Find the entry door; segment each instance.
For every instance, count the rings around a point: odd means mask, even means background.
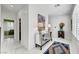
[[[21,17],[19,20],[19,41],[21,41]]]

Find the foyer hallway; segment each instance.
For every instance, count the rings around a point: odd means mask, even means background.
[[[4,30],[7,30],[10,26],[9,27],[5,26],[4,27],[4,23],[3,23],[2,23],[1,28],[2,28],[2,32],[1,37],[2,37],[1,41],[2,39],[1,44],[1,53],[4,54],[42,54],[51,46],[54,41],[61,42],[61,43],[65,43],[69,44],[70,49],[70,53],[72,54],[76,54],[79,53],[79,42],[75,35],[76,35],[76,21],[75,21],[77,16],[75,14],[79,12],[76,12],[72,15],[76,17],[73,17],[75,18],[71,17],[73,12],[74,8],[75,5],[71,4],[67,5],[60,4],[60,6],[57,6],[60,8],[56,8],[54,4],[52,5],[53,4],[49,5],[39,5],[41,4],[37,5],[39,4],[35,5],[36,4],[32,5],[33,4],[25,5],[27,4],[23,5],[15,5],[17,4],[11,5],[8,4],[4,5],[5,4],[1,5],[1,14],[2,12],[1,18],[2,22],[5,20],[3,19],[5,19],[9,18],[11,22],[12,19],[14,22],[14,28],[13,26],[14,32],[14,37],[15,39],[12,38],[4,39],[5,38],[4,35]],[[46,30],[48,30],[48,26],[50,23],[52,30],[51,29],[52,33],[52,38],[53,40],[48,42],[48,43],[44,45],[42,50],[40,50],[38,46],[38,48],[35,48],[35,36],[36,30],[38,23],[37,25],[38,14],[42,15],[43,17],[44,15],[45,21]],[[59,25],[62,22],[62,20],[65,25],[65,27],[63,29],[65,33],[65,39],[58,38],[58,31],[60,30]],[[19,35],[20,30],[19,32],[20,29],[21,31],[21,42],[22,43],[18,42],[20,36]],[[19,26],[19,19],[21,19],[21,29]],[[72,19],[72,23],[71,25],[71,20]],[[6,27],[8,28],[6,29],[5,29]],[[10,7],[13,6],[15,7]],[[64,7],[64,11],[63,9]],[[74,34],[71,34],[72,33]]]

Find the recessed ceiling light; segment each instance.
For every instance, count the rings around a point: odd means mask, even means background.
[[[12,5],[10,5],[10,7],[15,7]]]

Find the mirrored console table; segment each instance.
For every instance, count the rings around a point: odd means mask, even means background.
[[[50,41],[52,41],[52,35],[51,34],[53,33],[45,32],[46,33],[37,32],[36,34],[35,43],[35,47],[40,47],[40,50],[42,50],[42,47],[47,43]]]

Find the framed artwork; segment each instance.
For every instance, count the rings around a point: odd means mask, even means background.
[[[45,30],[45,17],[40,14],[38,14],[38,30],[40,31]]]
[[[43,24],[45,21],[45,17],[40,14],[38,14],[38,23],[42,22]]]

